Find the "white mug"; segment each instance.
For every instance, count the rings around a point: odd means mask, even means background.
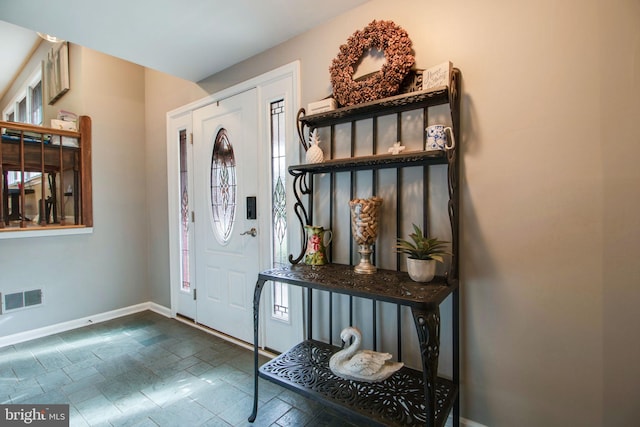
[[[444,125],[431,125],[426,128],[427,135],[427,139],[426,150],[452,150],[455,146],[455,139],[452,128]],[[449,146],[447,143],[448,138],[446,132],[448,130],[451,137],[451,143]]]

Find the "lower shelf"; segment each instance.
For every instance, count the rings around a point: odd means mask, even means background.
[[[355,421],[362,421],[370,425],[394,425],[401,426],[426,424],[426,412],[422,372],[404,367],[385,381],[374,383],[346,380],[334,375],[328,367],[329,359],[340,348],[313,340],[307,340],[260,367],[259,373],[261,377],[290,389],[314,400],[321,401],[326,405],[343,412]],[[458,391],[453,381],[438,377],[436,385],[436,426],[443,426],[456,398]]]

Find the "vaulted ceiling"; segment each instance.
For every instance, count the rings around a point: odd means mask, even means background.
[[[367,0],[163,0],[143,1],[119,0],[102,1],[69,0],[23,0],[19,1],[1,1],[0,6],[0,22],[1,55],[0,68],[0,95],[12,79],[17,69],[31,51],[37,38],[34,31],[50,34],[80,45],[191,81],[198,81],[289,39],[335,17]]]

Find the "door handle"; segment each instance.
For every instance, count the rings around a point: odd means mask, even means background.
[[[257,231],[255,227],[252,227],[251,229],[242,233],[239,234],[242,235],[251,235],[252,237],[256,237],[257,233]]]

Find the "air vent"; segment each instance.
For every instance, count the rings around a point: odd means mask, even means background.
[[[2,302],[0,306],[0,314],[16,310],[28,308],[43,304],[42,290],[39,289],[6,294],[0,293],[0,297]]]

